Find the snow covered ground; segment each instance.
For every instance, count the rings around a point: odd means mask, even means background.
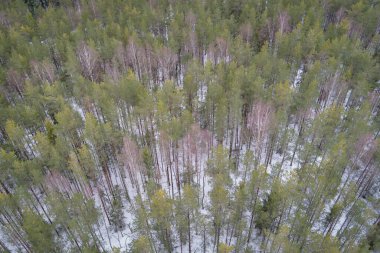
[[[132,241],[138,237],[135,227],[135,206],[132,204],[140,191],[144,200],[147,196],[143,187],[144,183],[142,177],[136,176],[137,183],[132,181],[126,172],[122,175],[117,167],[110,165],[111,181],[114,186],[118,185],[121,188],[124,179],[131,202],[123,198],[123,213],[125,226],[122,231],[114,231],[107,218],[105,208],[110,209],[109,204],[102,203],[100,192],[109,196],[112,196],[105,184],[106,178],[101,178],[96,186],[92,184],[93,192],[92,198],[94,199],[97,209],[101,211],[99,222],[95,231],[105,250],[110,251],[114,248],[118,248],[123,251],[130,249]],[[292,129],[291,140],[286,149],[282,152],[287,152],[286,159],[284,159],[284,153],[273,152],[273,156],[267,168],[267,172],[273,177],[279,173],[281,180],[285,182],[291,179],[292,175],[296,169],[301,167],[300,159],[297,151],[291,164],[290,158],[297,147],[296,141],[299,130],[297,124],[292,124],[288,127]],[[203,201],[203,207],[200,212],[210,225],[212,219],[206,208],[210,205],[209,193],[212,189],[211,178],[206,174],[207,162],[209,157],[208,146],[201,151],[196,149],[198,159],[197,161],[192,158],[186,163],[190,162],[193,167],[199,169],[196,179],[196,183],[198,183],[201,197]],[[168,155],[161,152],[166,150],[160,146],[160,136],[157,132],[155,138],[157,147],[156,149],[161,176],[159,182],[161,186],[166,192],[168,196],[178,196],[178,190],[176,186],[170,186],[165,173],[165,167],[168,166]],[[247,150],[247,145],[242,145],[239,155],[238,167],[237,172],[231,174],[234,190],[244,179],[243,159]],[[200,230],[196,231],[192,229],[192,252],[204,252],[204,240],[203,235]],[[215,148],[217,145],[216,136],[210,136],[210,133],[201,133],[205,135],[200,137],[200,141],[205,143],[196,143],[196,145],[210,145]],[[260,252],[261,237],[254,228],[252,239],[250,245],[256,252]],[[331,235],[336,235],[338,230],[345,221],[348,210],[347,208],[337,220]],[[185,156],[182,152],[192,152],[183,147],[177,157],[181,157],[178,162],[179,171],[183,172],[188,164],[185,164]],[[72,109],[78,113],[83,120],[85,120],[85,111],[73,98],[70,102]],[[206,102],[207,86],[203,84],[199,88],[197,95],[200,104]],[[303,65],[297,70],[298,71],[292,86],[296,89],[302,77],[303,71]],[[326,216],[331,209],[337,197],[337,196],[323,206],[323,216]],[[206,252],[215,252],[213,245],[213,238],[206,237]],[[30,146],[24,146],[28,153],[38,155],[37,150]],[[175,238],[174,251],[181,252],[178,238]],[[344,100],[344,106],[347,107],[351,93],[349,89]],[[93,154],[96,153],[94,145],[87,139],[86,142]],[[322,224],[317,222],[312,230],[321,232]],[[341,188],[349,175],[346,170],[342,177],[341,184]],[[261,156],[260,164],[264,164],[266,155],[264,150]],[[31,134],[27,134],[26,138],[32,139],[31,143],[35,146],[36,144]],[[122,112],[118,112],[120,125],[123,125]],[[180,145],[184,145],[192,139],[183,138]],[[223,145],[227,150],[230,146],[226,137]],[[183,251],[187,253],[188,243],[181,246]],[[247,211],[243,214],[248,222],[250,213]],[[318,156],[315,160],[317,165],[321,162],[322,158]],[[130,126],[131,129],[135,130],[137,135],[137,126]],[[223,242],[226,236],[223,231],[221,237]],[[99,161],[94,157],[97,166],[99,166]],[[318,112],[314,112],[311,117],[315,117]],[[0,237],[4,237],[1,230],[0,231]],[[281,172],[277,171],[281,165]],[[234,239],[230,242],[234,245]],[[12,250],[16,248],[9,246]],[[38,210],[42,213],[43,210]],[[134,155],[130,153],[127,155]]]

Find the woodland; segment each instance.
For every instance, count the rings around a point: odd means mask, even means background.
[[[380,33],[380,0],[17,0],[0,0],[0,252],[47,253],[130,253],[192,252],[205,253],[293,253],[380,252]]]

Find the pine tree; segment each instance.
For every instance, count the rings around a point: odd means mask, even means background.
[[[152,197],[151,210],[151,215],[155,223],[155,229],[157,230],[160,240],[164,246],[165,250],[172,252],[173,250],[171,230],[171,226],[172,208],[172,200],[168,199],[163,189],[158,189]]]
[[[363,252],[377,250],[379,168],[379,29],[378,16],[380,5],[373,1],[247,1],[195,0],[190,3],[182,1],[60,0],[2,0],[0,6],[0,232],[0,251],[41,252],[173,252],[178,251],[253,252],[259,250],[266,252]]]
[[[26,211],[24,214],[24,220],[23,227],[27,235],[28,240],[31,244],[33,250],[37,252],[54,252],[55,250],[54,238],[53,234],[52,227],[49,225],[37,215],[31,211]]]

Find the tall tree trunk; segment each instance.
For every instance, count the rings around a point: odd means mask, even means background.
[[[189,249],[189,253],[191,253],[191,224],[190,217],[190,213],[188,210],[187,214],[188,226],[188,239]]]

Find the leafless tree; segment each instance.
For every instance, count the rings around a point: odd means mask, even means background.
[[[228,42],[225,38],[219,37],[217,38],[216,38],[215,42],[210,44],[209,49],[210,58],[212,59],[214,64],[218,64],[220,62],[225,61],[223,62],[228,62],[229,58],[229,46]]]
[[[339,102],[343,103],[346,93],[343,91],[346,91],[347,87],[346,83],[341,81],[341,72],[339,69],[327,76],[327,81],[322,84],[320,90],[320,94],[317,101],[320,106],[318,110],[322,110],[328,106]]]
[[[373,115],[375,115],[379,112],[380,106],[380,89],[378,88],[377,87],[370,95],[370,99],[372,107],[371,111]]]
[[[357,172],[356,181],[358,188],[357,193],[357,197],[365,195],[368,191],[373,185],[375,181],[374,180],[379,174],[379,170],[374,161],[376,150],[377,152],[378,144],[371,134],[366,134],[361,136],[358,141],[355,145],[355,156],[354,161],[356,166]]]
[[[33,60],[30,63],[32,71],[32,76],[36,78],[38,81],[43,82],[48,82],[49,84],[53,83],[56,79],[55,71],[54,69],[54,65],[49,61],[45,59],[41,62],[40,62]]]
[[[158,82],[158,58],[148,43],[141,45],[136,42],[135,38],[130,39],[126,49],[120,48],[117,49],[116,56],[121,67],[121,71],[124,73],[126,72],[126,68],[128,67],[132,68],[138,79],[141,80],[143,75],[146,75],[153,83]]]
[[[154,73],[157,69],[158,67],[158,63],[154,55],[153,49],[150,47],[152,46],[147,43],[145,43],[142,49],[144,57],[142,57],[142,61],[143,71],[151,80],[154,80]]]
[[[98,9],[96,5],[96,2],[93,0],[88,0],[87,3],[89,6],[92,12],[93,17],[99,19],[101,19],[100,11]]]
[[[336,12],[335,16],[335,20],[338,25],[345,17],[346,15],[346,10],[342,7]]]
[[[118,65],[115,58],[113,58],[113,60],[109,62],[106,62],[104,65],[105,74],[114,82],[115,82],[119,81],[121,74],[119,70]]]
[[[74,7],[79,14],[81,14],[81,5],[80,0],[72,0]]]
[[[356,38],[360,39],[362,34],[363,34],[363,29],[362,25],[352,20],[351,19],[349,26],[348,34],[350,38]]]
[[[3,26],[8,28],[10,25],[11,24],[8,17],[7,18],[7,14],[5,12],[1,11],[0,14],[0,24],[3,25]]]
[[[178,58],[176,53],[172,52],[168,47],[158,48],[158,52],[156,52],[158,64],[159,64],[159,67],[162,72],[162,81],[168,80],[169,79],[173,76],[174,76],[176,64],[178,63]]]
[[[120,44],[116,47],[115,52],[115,54],[113,58],[113,62],[117,62],[119,68],[121,73],[127,73],[129,62],[128,63],[128,58],[127,49],[121,44]]]
[[[252,106],[250,113],[248,114],[247,125],[248,129],[250,130],[255,142],[254,148],[256,155],[256,162],[260,162],[261,155],[262,151],[262,147],[264,147],[266,142],[269,138],[270,133],[270,125],[273,120],[274,109],[271,104],[261,101],[256,101]]]
[[[271,19],[267,19],[266,21],[261,28],[259,34],[259,38],[261,42],[265,41],[269,41],[268,42],[269,47],[273,47],[275,38],[276,26],[276,22]]]
[[[118,159],[120,163],[126,170],[129,176],[132,185],[138,188],[139,187],[138,180],[138,175],[139,173],[143,173],[142,170],[143,168],[141,159],[138,146],[136,144],[133,140],[126,136],[126,137],[123,138],[123,147],[118,157]]]
[[[82,13],[80,1],[78,0],[73,0],[73,7],[71,8],[66,8],[64,9],[68,18],[67,18],[70,23],[72,29],[75,29],[81,21],[81,13]]]
[[[282,34],[290,31],[291,27],[290,26],[290,17],[286,11],[281,11],[278,17],[278,31]]]
[[[181,141],[184,145],[184,149],[183,151],[186,156],[184,164],[191,164],[194,168],[197,175],[197,183],[199,183],[200,175],[200,169],[201,171],[200,165],[204,155],[206,154],[211,147],[210,138],[211,133],[207,130],[201,129],[199,124],[193,124],[187,133]]]
[[[48,173],[45,177],[45,181],[44,185],[50,190],[53,191],[57,191],[68,196],[71,196],[74,192],[72,188],[72,186],[69,179],[67,178],[61,173],[59,171],[53,170]]]
[[[192,54],[192,56],[196,57],[198,53],[197,40],[196,29],[195,31],[196,23],[196,17],[192,11],[189,11],[185,17],[186,23],[188,27],[189,31],[188,30],[187,36],[188,36],[185,42],[185,51],[186,51]]]
[[[240,28],[240,35],[243,41],[247,44],[249,44],[251,42],[253,35],[252,25],[249,23],[244,23]]]
[[[10,93],[16,91],[16,93],[21,97],[19,98],[23,98],[23,85],[24,87],[25,76],[13,69],[9,69],[7,72],[6,79],[7,83],[7,87]]]
[[[373,134],[367,133],[360,136],[354,145],[353,153],[352,156],[351,161],[353,165],[360,167],[361,164],[364,163],[368,162],[372,157],[376,149],[376,144],[373,138]]]
[[[85,77],[89,78],[93,82],[97,80],[97,70],[99,62],[99,56],[96,50],[88,45],[86,42],[82,41],[83,42],[80,42],[76,50],[78,59],[82,68],[82,71]]]
[[[163,131],[162,130],[159,134],[159,148],[158,148],[161,165],[161,169],[165,169],[166,179],[168,190],[169,193],[174,194],[174,181],[173,177],[175,176],[174,173],[174,169],[173,162],[174,164],[174,159],[172,159],[173,150],[172,147],[173,146],[169,136]]]
[[[137,76],[140,81],[142,78],[143,71],[142,70],[142,60],[144,57],[144,51],[135,41],[135,39],[130,39],[127,48],[126,52],[127,54],[127,59],[128,65],[132,67]]]

